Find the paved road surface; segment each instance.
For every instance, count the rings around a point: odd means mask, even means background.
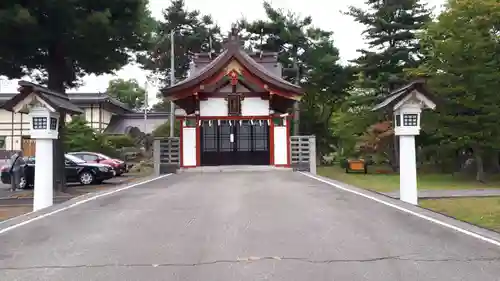
[[[130,180],[130,179],[134,177],[128,174],[126,174],[121,176],[112,178],[108,180],[104,181],[104,183],[98,184],[94,184],[86,187],[92,188],[97,186],[110,185],[117,185],[122,184]],[[14,192],[10,191],[11,185],[0,182],[0,198],[5,198],[13,196],[17,194],[22,194],[31,191],[30,189],[25,190],[21,190],[19,189]],[[85,188],[85,186],[83,186],[78,183],[68,183],[69,188],[74,187]]]
[[[500,280],[500,248],[409,215],[370,200],[331,187],[296,173],[275,171],[256,173],[187,173],[160,180],[87,203],[0,235],[0,280],[48,280],[52,281],[87,280],[119,281],[138,280],[151,281],[162,280],[229,281],[281,280],[285,281],[302,280],[324,281],[341,280],[351,281],[362,280],[440,280]]]

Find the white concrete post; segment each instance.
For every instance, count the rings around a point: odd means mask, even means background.
[[[40,139],[36,139],[35,169],[34,182],[34,197],[33,210],[36,211],[53,205],[53,139]]]
[[[418,205],[417,175],[416,160],[415,139],[415,135],[399,135],[400,149],[400,200],[411,204]]]
[[[395,135],[399,136],[400,178],[400,200],[414,205],[418,205],[417,172],[416,159],[415,136],[420,134],[420,117],[422,104],[410,100],[403,103],[395,110],[394,115],[396,122],[394,131]]]
[[[309,139],[309,148],[310,154],[309,158],[310,168],[310,173],[313,174],[317,174],[316,165],[316,138],[315,136],[311,136]]]

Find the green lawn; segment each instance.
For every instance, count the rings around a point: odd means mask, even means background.
[[[399,190],[399,174],[377,174],[373,172],[373,168],[369,169],[369,174],[359,173],[347,173],[337,165],[338,166],[330,166],[318,167],[317,171],[319,175],[327,177],[347,183],[356,186],[379,192],[389,192]],[[472,189],[495,188],[500,188],[500,181],[496,180],[485,184],[477,182],[473,180],[464,180],[463,178],[455,177],[450,174],[423,174],[418,176],[418,189]]]
[[[486,228],[499,232],[500,232],[500,197],[490,197],[488,198],[467,198],[445,199],[436,199],[420,200],[419,205],[425,208],[451,216],[463,221],[467,222]]]

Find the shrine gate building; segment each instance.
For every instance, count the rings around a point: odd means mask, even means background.
[[[225,43],[223,52],[216,56],[205,53],[196,54],[191,66],[189,77],[171,87],[163,89],[162,93],[166,99],[172,100],[180,110],[176,110],[176,117],[180,122],[180,167],[231,165],[271,165],[285,167],[290,166],[290,134],[291,110],[293,106],[304,94],[301,88],[283,79],[281,66],[278,62],[277,53],[267,53],[249,54],[244,51],[237,34],[232,32]]]

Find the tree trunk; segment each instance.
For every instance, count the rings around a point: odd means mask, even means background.
[[[398,172],[399,170],[399,136],[395,135],[393,137],[393,158],[394,160],[392,168],[394,172]]]
[[[480,151],[478,150],[474,150],[474,153],[476,165],[476,180],[483,183],[485,182],[485,176],[484,167],[483,158]]]
[[[491,172],[494,173],[499,173],[500,171],[500,165],[499,152],[495,150],[493,150],[490,155],[491,155],[491,161],[490,163],[491,167]]]
[[[59,93],[65,94],[65,78],[68,72],[66,63],[62,47],[60,44],[54,44],[54,46],[49,49],[49,61],[47,69],[48,77],[48,88]],[[54,155],[53,160],[53,176],[54,182],[53,186],[56,191],[64,191],[66,188],[65,163],[65,153],[63,143],[65,123],[66,116],[64,112],[60,112],[59,126],[58,131],[59,129],[58,139],[54,140],[53,145],[53,151]]]

